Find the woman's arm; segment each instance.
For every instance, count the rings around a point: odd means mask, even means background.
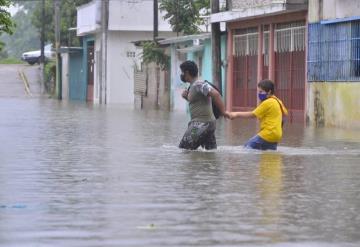
[[[254,112],[227,112],[227,115],[231,118],[229,119],[242,118],[253,118],[257,117],[252,113]]]

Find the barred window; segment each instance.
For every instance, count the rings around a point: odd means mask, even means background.
[[[257,55],[258,51],[258,30],[256,27],[254,28],[238,29],[233,36],[233,55],[236,56]]]
[[[360,81],[360,21],[353,21],[351,22],[346,22],[327,24],[309,24],[308,53],[308,81]]]
[[[136,57],[136,53],[132,51],[127,51],[126,55],[127,55],[128,58],[135,58]]]
[[[351,75],[353,75],[355,77],[360,77],[360,21],[356,21],[358,22],[353,22],[351,26],[352,26],[351,49],[352,49],[351,56]]]
[[[304,51],[305,49],[305,22],[301,21],[301,22],[282,23],[276,25],[275,36],[276,40],[275,45],[275,51],[278,52],[283,52]]]
[[[270,31],[268,31],[268,26],[265,26],[263,33],[263,43],[262,52],[264,56],[263,66],[269,66],[269,59],[270,37]]]

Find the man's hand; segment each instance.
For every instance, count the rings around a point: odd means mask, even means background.
[[[223,114],[224,118],[230,119],[233,119],[231,114],[233,113],[227,111]]]

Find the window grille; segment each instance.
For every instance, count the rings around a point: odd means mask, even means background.
[[[136,53],[131,51],[127,51],[127,53],[126,53],[128,58],[135,58],[136,57]]]
[[[352,49],[351,56],[351,69],[350,74],[354,77],[360,77],[360,21],[356,21],[358,22],[353,22],[351,28],[352,28],[351,33],[351,51]]]
[[[360,81],[360,21],[353,21],[351,22],[347,22],[327,24],[309,24],[308,48],[308,81]]]
[[[234,43],[233,50],[233,55],[236,56],[257,55],[258,51],[258,32],[257,28],[249,28],[245,29],[242,29],[236,30],[234,35],[233,38],[233,45]]]
[[[269,48],[270,42],[269,44],[270,38],[270,31],[263,31],[263,47],[262,51],[264,56],[264,60],[263,62],[265,66],[269,66]]]
[[[275,36],[276,39],[275,44],[275,52],[283,52],[304,51],[305,49],[305,30],[306,32],[305,23],[303,22],[293,22],[291,23],[284,23],[278,24],[276,25]]]
[[[263,65],[262,72],[262,79],[269,78],[269,64],[270,42],[270,26],[268,25],[264,25],[263,28],[263,40],[262,44],[263,44],[262,50],[263,56],[263,62],[262,67]]]

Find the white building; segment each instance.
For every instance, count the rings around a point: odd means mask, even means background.
[[[88,78],[93,77],[93,87],[87,78],[87,94],[92,94],[88,99],[92,97],[93,103],[119,104],[134,105],[134,66],[140,64],[141,56],[141,51],[136,48],[132,42],[142,40],[153,40],[153,1],[139,0],[126,1],[112,0],[108,0],[108,7],[106,7],[107,0],[101,1],[96,0],[79,7],[77,13],[77,36],[83,36],[85,41],[90,37],[92,43],[90,47],[94,49],[94,63],[88,71]],[[163,13],[159,11],[158,20],[158,29],[159,33],[158,37],[170,37],[175,35],[171,30],[171,26],[163,18]],[[94,73],[89,76],[89,71]]]

